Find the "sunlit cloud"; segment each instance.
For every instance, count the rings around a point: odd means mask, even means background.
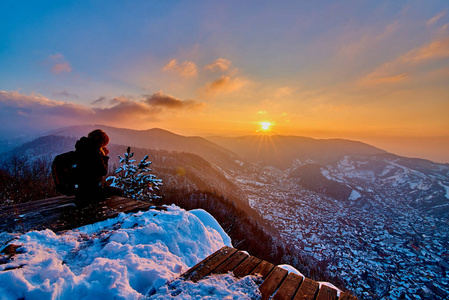
[[[449,57],[449,37],[444,39],[435,41],[429,44],[409,52],[399,59],[405,62],[419,63],[427,61],[432,60]]]
[[[58,63],[54,65],[52,69],[51,69],[53,73],[58,74],[65,72],[69,73],[71,72],[71,68],[68,62],[64,62],[62,63]]]
[[[213,72],[222,71],[227,71],[231,66],[231,61],[228,60],[223,58],[220,58],[215,60],[210,64],[205,66],[205,69]]]
[[[259,111],[258,110],[258,114],[262,115],[266,115],[267,113],[267,111],[263,110]]]
[[[389,62],[385,63],[375,70],[360,80],[360,84],[365,85],[389,84],[401,82],[411,76],[411,72],[416,71],[421,65],[449,57],[449,38],[434,41],[426,45],[413,49],[408,52]],[[425,72],[420,72],[422,76]]]
[[[246,83],[246,81],[240,78],[236,77],[227,76],[223,75],[220,78],[209,83],[203,88],[199,91],[205,96],[209,97],[213,97],[217,96],[221,94],[228,94],[236,91],[243,87]]]
[[[71,73],[72,69],[70,63],[65,60],[64,56],[58,53],[56,54],[50,55],[49,58],[51,65],[52,65],[51,70],[54,74],[59,74],[64,72]]]
[[[186,61],[181,64],[178,63],[177,59],[173,59],[161,69],[166,72],[171,72],[180,76],[184,78],[192,78],[197,76],[198,72],[196,64],[190,61]]]
[[[427,22],[427,26],[431,26],[438,22],[444,15],[445,17],[446,11],[443,11],[439,13],[429,20]]]
[[[408,76],[408,74],[404,73],[398,75],[394,75],[390,76],[378,73],[373,72],[361,81],[362,84],[369,84],[373,85],[384,84],[391,84],[400,82],[405,80]]]
[[[158,107],[172,109],[194,109],[203,107],[206,104],[191,100],[181,100],[169,95],[164,95],[161,91],[156,93],[155,93],[146,97],[145,102],[149,105],[153,107]]]
[[[279,98],[286,97],[292,94],[294,90],[293,88],[286,86],[279,88],[275,91],[274,96],[275,98]]]
[[[374,28],[363,28],[355,29],[351,28],[351,30],[345,34],[340,47],[340,53],[346,57],[353,58],[354,55],[362,54],[371,49],[380,45],[384,44],[386,40],[398,31],[399,26],[399,22],[395,20],[395,22],[388,24],[384,27],[380,29]]]
[[[132,99],[125,97],[116,97],[108,101],[105,97],[101,97],[93,102],[96,104],[107,104],[110,106],[104,107],[89,107],[84,105],[67,102],[53,100],[38,94],[25,95],[15,91],[13,92],[0,91],[0,118],[3,124],[14,124],[19,123],[20,127],[36,129],[42,128],[47,129],[51,127],[59,127],[76,124],[95,123],[102,122],[100,123],[115,125],[131,125],[141,121],[143,126],[146,122],[159,120],[166,111],[192,110],[201,108],[204,104],[193,100],[182,100],[166,95],[160,92],[137,99]]]

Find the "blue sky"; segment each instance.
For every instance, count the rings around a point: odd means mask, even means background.
[[[2,134],[32,130],[45,130],[66,125],[85,123],[103,123],[114,126],[141,129],[159,127],[188,135],[239,135],[256,133],[262,121],[272,123],[272,132],[322,138],[337,137],[366,141],[390,150],[416,156],[442,159],[443,147],[449,144],[449,5],[446,1],[25,1],[7,1],[0,2],[0,111]],[[419,152],[405,153],[411,145],[420,145]]]

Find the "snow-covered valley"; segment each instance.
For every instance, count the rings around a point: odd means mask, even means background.
[[[321,175],[315,176],[306,171],[304,176],[313,176],[313,185],[308,185],[307,181],[302,184],[301,178],[290,169],[283,171],[271,167],[259,168],[257,172],[241,174],[237,173],[232,174],[241,188],[245,191],[251,206],[257,210],[280,231],[283,239],[317,264],[323,265],[329,273],[336,274],[345,281],[346,287],[356,292],[360,298],[367,299],[383,296],[393,300],[405,295],[411,299],[418,294],[443,300],[448,294],[449,282],[445,272],[449,266],[449,224],[443,213],[434,214],[436,207],[447,202],[445,186],[448,182],[447,167],[442,167],[429,175],[389,159],[363,159],[346,157],[333,164],[323,165],[318,168]],[[329,190],[336,187],[344,192],[337,194],[329,194]],[[320,185],[316,184],[322,176],[324,184]]]

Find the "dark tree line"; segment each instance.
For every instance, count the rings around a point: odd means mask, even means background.
[[[3,206],[19,203],[23,203],[35,200],[57,196],[58,194],[54,188],[53,180],[51,174],[51,160],[48,158],[41,158],[31,159],[24,157],[13,156],[0,166],[0,205]]]

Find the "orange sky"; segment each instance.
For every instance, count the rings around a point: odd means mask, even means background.
[[[375,1],[362,3],[355,1],[310,3],[306,1],[276,3],[269,1],[247,2],[234,1],[198,3],[181,2],[159,3],[142,2],[113,4],[101,1],[76,5],[68,3],[51,4],[44,1],[38,5],[32,3],[0,6],[5,15],[1,22],[4,38],[0,40],[0,134],[43,131],[58,127],[77,124],[99,124],[138,129],[159,127],[184,135],[221,135],[232,136],[256,134],[262,121],[272,123],[271,131],[278,134],[308,136],[318,138],[346,138],[364,141],[398,154],[449,162],[449,12],[446,1],[420,2]],[[102,15],[90,14],[101,9]]]

